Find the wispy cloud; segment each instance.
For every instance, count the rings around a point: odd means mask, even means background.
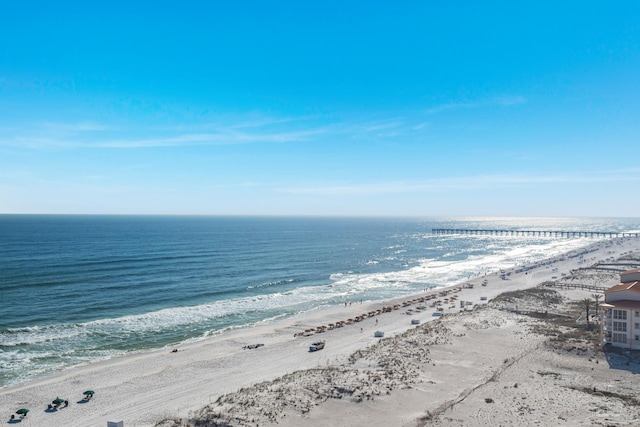
[[[347,121],[327,127],[327,131],[336,136],[344,136],[355,139],[366,140],[388,140],[396,142],[402,141],[402,138],[418,134],[424,129],[428,127],[430,123],[424,121],[424,117],[420,116],[416,117],[415,113],[404,116],[395,116],[388,118],[371,119],[370,117]]]
[[[277,143],[296,142],[309,140],[312,136],[323,132],[320,130],[309,130],[311,131],[268,133],[230,132],[222,133],[203,133],[185,134],[168,137],[162,137],[138,139],[134,138],[128,139],[107,139],[100,141],[96,141],[91,144],[92,147],[113,148],[145,148],[179,146],[210,145],[224,145],[258,143]]]
[[[220,183],[213,185],[214,188],[223,189],[246,188],[268,187],[272,187],[278,184],[271,182],[247,181],[246,181],[245,182],[229,183],[224,184]]]
[[[92,122],[72,123],[43,123],[24,133],[5,129],[0,137],[0,145],[50,149],[87,148],[143,148],[206,145],[223,145],[261,143],[282,143],[307,141],[318,135],[325,133],[326,129],[320,126],[300,130],[294,129],[271,129],[275,125],[285,123],[290,120],[262,120],[258,122],[247,122],[222,125],[209,132],[200,132],[202,125],[196,125],[189,129],[181,128],[182,132],[152,128],[139,128],[135,129],[117,128]],[[141,138],[134,135],[146,135]]]
[[[278,188],[278,192],[300,195],[323,195],[346,196],[381,194],[431,192],[431,193],[456,190],[477,190],[507,187],[527,186],[541,184],[571,183],[578,184],[622,182],[635,182],[640,181],[640,169],[629,169],[622,171],[604,171],[584,173],[530,176],[522,175],[484,175],[460,177],[437,178],[414,182],[397,181],[357,184],[341,184],[310,186],[288,187]]]
[[[306,116],[294,117],[290,116],[284,117],[274,117],[270,116],[266,117],[258,113],[246,120],[242,120],[236,123],[224,125],[221,127],[229,129],[265,128],[284,124],[301,123],[309,123],[321,118],[322,117],[317,115],[311,116]],[[220,127],[220,124],[217,124],[216,127]]]
[[[399,120],[396,119],[391,121],[385,121],[378,123],[374,123],[366,124],[361,127],[362,131],[367,132],[377,132],[383,130],[397,129],[404,124]]]
[[[243,117],[221,116],[219,122],[210,121],[189,125],[136,127],[120,125],[108,125],[94,122],[61,123],[47,122],[21,128],[0,129],[0,145],[37,149],[112,148],[116,149],[245,144],[268,143],[276,144],[298,142],[309,142],[330,136],[334,138],[383,138],[391,139],[404,135],[420,132],[426,125],[425,121],[415,117],[395,117],[374,119],[370,117],[343,119],[317,116],[287,117],[269,117],[251,114]]]
[[[473,109],[491,106],[512,106],[526,103],[526,98],[518,95],[511,95],[507,96],[497,96],[490,99],[470,102],[458,102],[446,103],[434,106],[426,110],[426,114],[435,114],[450,110],[456,110]]]
[[[50,122],[46,122],[39,125],[42,129],[49,132],[64,133],[68,133],[70,134],[82,132],[101,132],[111,130],[108,126],[101,124],[93,122],[64,123]]]
[[[449,110],[458,110],[472,108],[480,105],[476,103],[447,103],[432,107],[426,110],[426,114],[434,114],[442,112]]]
[[[241,115],[220,115],[197,123],[166,125],[155,122],[151,125],[114,123],[103,123],[95,121],[63,122],[43,122],[31,125],[0,129],[0,145],[34,149],[57,150],[80,148],[97,148],[114,149],[249,144],[276,144],[319,141],[330,137],[336,140],[341,138],[368,141],[384,141],[401,142],[403,138],[410,138],[427,133],[432,123],[425,120],[424,112],[413,112],[405,114],[395,114],[360,117],[292,116],[279,117],[253,113]],[[456,109],[473,108],[489,105],[513,105],[526,102],[524,98],[517,96],[503,96],[480,102],[443,104],[427,110],[427,114]]]

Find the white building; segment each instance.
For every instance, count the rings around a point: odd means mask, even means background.
[[[640,349],[640,269],[630,270],[621,274],[621,283],[612,287],[604,292],[605,296],[604,303],[600,304],[603,310],[602,337],[602,344],[610,344],[617,347],[632,349]]]

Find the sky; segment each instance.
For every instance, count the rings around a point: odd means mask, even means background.
[[[0,4],[0,213],[77,214],[414,216],[640,216],[640,1],[441,2],[437,1],[176,1],[44,2],[25,0]]]

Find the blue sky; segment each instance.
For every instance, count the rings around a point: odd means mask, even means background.
[[[209,214],[290,215],[357,215],[640,216],[640,143],[640,2],[438,2],[432,1],[370,2],[160,2],[22,2],[5,2],[0,9],[0,213]]]

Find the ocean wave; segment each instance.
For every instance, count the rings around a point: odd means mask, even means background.
[[[289,284],[294,283],[295,279],[289,279],[285,280],[271,281],[269,282],[261,283],[257,285],[251,285],[246,287],[247,290],[265,288],[277,286],[285,284]]]
[[[303,237],[298,241],[289,239],[290,222],[286,222],[287,237],[282,239],[278,231],[266,234],[260,245],[254,245],[241,229],[225,228],[225,241],[201,245],[202,240],[194,241],[192,247],[184,236],[173,246],[166,241],[175,235],[168,233],[156,247],[157,252],[148,251],[146,245],[114,257],[112,252],[96,259],[79,250],[76,258],[63,254],[59,265],[50,258],[31,269],[29,245],[22,249],[21,261],[14,264],[2,289],[11,293],[30,292],[30,304],[18,320],[12,307],[0,307],[0,319],[8,319],[6,325],[22,325],[0,331],[0,387],[64,367],[147,348],[156,348],[188,340],[195,340],[230,329],[248,326],[351,301],[384,299],[455,284],[496,271],[530,263],[585,246],[594,241],[586,238],[558,239],[521,236],[438,236],[424,231],[426,226],[418,225],[401,232],[384,224],[381,232],[369,224],[365,232],[375,231],[373,239],[362,239],[361,230],[350,230],[359,223],[351,222],[332,236],[320,235],[313,242],[308,239],[310,227],[303,223]],[[480,228],[516,228],[567,229],[575,222],[560,220],[502,220],[472,219],[463,224]],[[168,247],[173,248],[172,256],[161,251]],[[52,306],[57,306],[60,316],[53,314]],[[612,221],[602,221],[613,229]],[[137,243],[118,236],[129,244]],[[221,261],[211,256],[224,256]],[[595,230],[602,226],[589,226]]]
[[[518,265],[533,262],[551,255],[583,246],[587,242],[566,240],[549,243],[543,246],[524,246],[505,249],[490,255],[471,256],[459,261],[443,261],[430,258],[420,261],[416,266],[391,272],[361,273],[348,272],[332,274],[330,284],[293,288],[284,292],[272,292],[254,296],[228,299],[190,306],[166,308],[150,312],[96,320],[80,323],[65,323],[8,329],[2,332],[2,347],[24,346],[53,341],[70,341],[93,337],[115,337],[133,334],[150,334],[195,325],[206,325],[212,330],[226,326],[230,317],[244,318],[248,321],[258,321],[263,317],[261,313],[286,312],[303,307],[310,309],[319,304],[336,304],[346,299],[358,296],[368,299],[371,295],[390,297],[403,293],[420,290],[426,284],[437,287],[448,286],[475,277]],[[293,279],[266,282],[251,288],[270,288],[292,283]]]

